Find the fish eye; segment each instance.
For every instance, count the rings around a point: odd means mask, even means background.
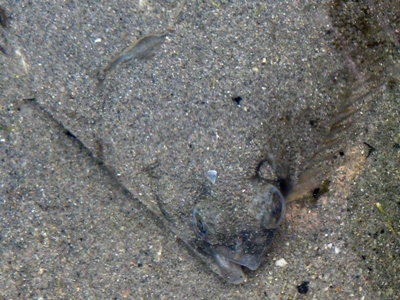
[[[193,214],[193,221],[196,233],[202,238],[204,238],[206,235],[208,231],[207,226],[205,223],[202,219],[200,214],[197,209],[194,209]]]
[[[266,229],[272,229],[278,227],[282,220],[284,216],[286,205],[285,200],[283,196],[279,191],[279,190],[274,187],[272,187],[268,196],[266,196],[272,200],[267,201],[268,205],[267,206],[267,210],[264,215],[262,222],[263,227]]]
[[[207,230],[205,225],[202,221],[201,219],[198,219],[196,224],[197,228],[197,230],[198,230],[200,234],[206,234]]]

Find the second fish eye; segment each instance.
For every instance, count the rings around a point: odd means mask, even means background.
[[[193,222],[195,226],[197,234],[203,237],[207,234],[207,227],[205,223],[203,221],[198,211],[196,209],[193,213]]]
[[[207,230],[206,226],[205,225],[201,219],[198,219],[197,222],[197,228],[200,234],[204,234],[202,235],[206,234]]]

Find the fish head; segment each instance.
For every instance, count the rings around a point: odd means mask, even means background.
[[[286,208],[285,198],[277,187],[263,180],[253,179],[246,184],[246,188],[241,190],[242,201],[238,201],[229,189],[223,189],[206,193],[194,207],[192,215],[192,226],[204,250],[211,256],[218,267],[219,274],[230,283],[238,284],[244,281],[246,277],[243,271],[243,267],[255,271],[261,263],[267,248],[271,242],[276,229],[283,220]],[[233,203],[242,203],[239,206]]]

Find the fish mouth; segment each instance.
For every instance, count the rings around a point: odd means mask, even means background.
[[[246,276],[241,265],[236,263],[229,260],[225,257],[221,255],[217,254],[216,253],[213,257],[220,270],[221,274],[220,274],[224,279],[233,284],[238,284],[242,283],[246,281]]]
[[[271,242],[274,234],[274,230],[269,230],[264,237],[264,243],[257,245],[252,244],[248,245],[245,244],[240,247],[229,247],[220,245],[216,246],[211,246],[209,250],[215,262],[218,266],[221,275],[224,279],[233,284],[239,284],[246,281],[246,277],[244,269],[248,269],[252,271],[256,270],[262,262],[263,256],[267,248]]]

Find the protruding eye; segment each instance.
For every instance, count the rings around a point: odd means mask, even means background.
[[[207,230],[205,225],[201,219],[197,220],[197,229],[199,233],[203,235],[204,234],[206,234]]]
[[[195,230],[198,236],[204,239],[207,234],[208,231],[207,226],[204,221],[203,221],[199,212],[197,209],[194,209],[193,214],[193,223]]]
[[[277,227],[281,222],[284,216],[286,205],[285,200],[283,196],[277,188],[271,187],[268,193],[264,196],[265,198],[264,202],[265,210],[261,223],[262,227],[266,229],[272,229]]]

